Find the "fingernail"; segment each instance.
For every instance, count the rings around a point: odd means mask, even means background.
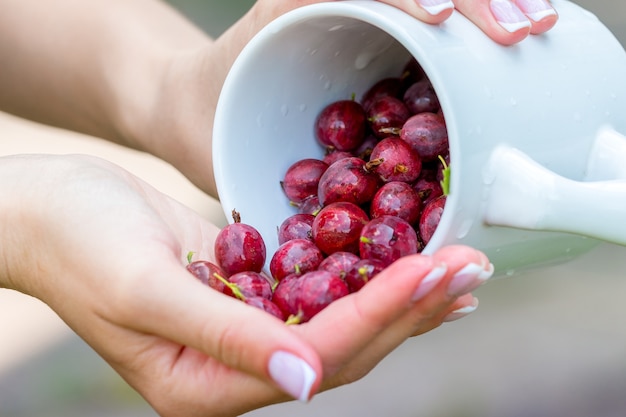
[[[557,13],[555,9],[545,0],[517,0],[517,6],[525,13],[527,17],[536,22],[538,22],[547,17],[556,15]]]
[[[435,16],[446,10],[450,9],[454,9],[454,3],[450,0],[418,0],[418,2],[424,10],[425,10],[430,14]]]
[[[478,305],[478,299],[474,298],[472,304],[463,307],[453,311],[447,315],[443,318],[443,322],[449,322],[453,321],[458,320],[472,313],[477,309]]]
[[[509,0],[491,0],[490,5],[491,11],[498,23],[506,30],[512,33],[524,28],[531,28],[531,23],[521,10]]]
[[[271,357],[269,363],[269,372],[272,379],[286,392],[296,399],[302,402],[308,402],[313,384],[316,378],[316,374],[312,367],[300,358],[290,353],[283,351],[277,351]]]
[[[412,302],[415,302],[422,298],[432,290],[441,280],[445,274],[447,270],[447,266],[444,264],[440,264],[432,269],[422,280],[415,291],[411,299]]]
[[[448,286],[448,293],[450,296],[457,297],[469,293],[487,281],[493,274],[494,271],[492,263],[486,269],[482,266],[474,263],[470,263],[456,273],[451,280]]]

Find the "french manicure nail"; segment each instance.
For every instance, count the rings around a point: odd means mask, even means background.
[[[312,367],[300,358],[290,353],[283,351],[277,351],[271,357],[269,363],[269,372],[272,379],[286,392],[296,399],[302,402],[308,402],[313,384],[316,378],[316,374]]]
[[[422,298],[434,288],[441,280],[447,271],[447,267],[444,263],[433,268],[421,281],[414,293],[411,299],[412,302],[415,302]]]
[[[555,9],[545,0],[517,0],[517,4],[520,9],[525,13],[527,17],[536,22],[538,22],[547,17],[556,15],[557,13]]]
[[[491,0],[490,5],[491,10],[494,17],[500,25],[507,31],[512,33],[524,28],[531,28],[531,23],[521,10],[509,0]]]
[[[467,316],[477,310],[478,304],[478,299],[474,298],[472,304],[465,306],[453,311],[447,315],[443,318],[443,322],[449,322],[457,320]]]
[[[486,269],[482,266],[474,263],[470,263],[455,274],[448,285],[448,293],[450,296],[457,297],[469,293],[487,281],[493,274],[493,265],[490,263]]]
[[[418,0],[418,2],[424,10],[425,10],[431,15],[435,16],[446,10],[450,9],[454,9],[454,3],[450,0]]]

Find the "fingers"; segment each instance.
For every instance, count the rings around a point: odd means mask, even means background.
[[[453,0],[402,0],[380,0],[383,2],[398,8],[426,23],[437,24],[446,20],[452,13],[455,8],[475,24],[493,40],[504,45],[510,45],[520,42],[530,34],[541,34],[552,28],[558,19],[558,15],[556,11],[547,0]]]
[[[303,401],[308,401],[321,384],[322,368],[318,354],[300,337],[281,321],[264,312],[218,292],[200,283],[175,262],[168,266],[161,262],[158,269],[147,276],[143,285],[135,280],[131,288],[125,288],[118,302],[125,303],[127,307],[117,307],[127,312],[119,319],[128,327],[140,332],[157,335],[162,338],[199,351],[213,358],[227,367],[256,377],[273,384],[294,398]]]
[[[495,41],[504,45],[510,45],[520,42],[530,34],[538,34],[543,33],[553,27],[558,18],[558,14],[547,0],[455,0],[456,8],[490,37]]]
[[[411,335],[427,331],[441,324],[443,317],[448,313],[472,303],[473,298],[462,300],[458,307],[449,311],[456,299],[484,282],[491,274],[490,265],[484,255],[470,248],[457,246],[444,249],[432,257],[418,255],[402,258],[394,263],[358,292],[332,304],[307,324],[302,326],[307,336],[318,334],[333,334],[334,338],[321,338],[309,337],[324,361],[326,375],[331,377],[325,384],[324,388],[340,385],[358,379],[371,369],[383,358]]]
[[[514,2],[518,7],[528,18],[531,22],[531,27],[530,34],[540,34],[545,32],[552,28],[556,23],[558,19],[558,13],[550,3],[546,0],[515,0]]]

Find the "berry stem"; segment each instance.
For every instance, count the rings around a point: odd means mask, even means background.
[[[300,324],[302,320],[301,318],[301,314],[300,313],[297,315],[291,314],[287,319],[285,322],[285,324],[290,325],[295,325]]]
[[[235,223],[239,223],[241,222],[241,218],[240,213],[233,209],[231,213],[233,220]]]
[[[449,193],[450,189],[450,168],[443,157],[439,154],[439,160],[442,162],[443,166],[443,178],[440,183],[442,188],[443,193],[446,197]]]
[[[217,273],[212,274],[231,290],[236,297],[241,300],[245,302],[246,298],[240,290],[239,286],[228,281],[228,280]]]
[[[192,251],[189,251],[187,255],[187,260],[188,264],[191,264],[192,262],[193,255],[196,253]]]

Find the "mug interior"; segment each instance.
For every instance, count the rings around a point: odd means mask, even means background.
[[[222,93],[221,113],[216,117],[215,148],[214,155],[219,155],[215,162],[220,199],[227,214],[234,209],[240,212],[242,220],[255,226],[265,238],[269,257],[278,246],[277,229],[284,219],[297,212],[281,189],[280,182],[289,166],[301,158],[323,158],[324,150],[314,137],[314,122],[321,109],[333,101],[353,98],[360,99],[364,92],[378,80],[392,76],[400,76],[411,55],[395,38],[371,24],[352,18],[337,16],[316,16],[289,26],[270,30],[253,40],[232,71]]]

